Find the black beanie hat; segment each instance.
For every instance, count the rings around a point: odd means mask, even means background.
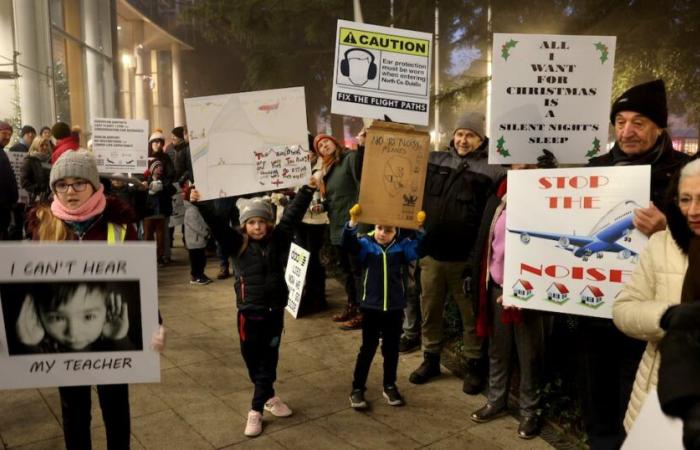
[[[663,80],[659,79],[632,87],[622,94],[612,105],[610,116],[610,121],[614,125],[617,113],[623,111],[632,111],[637,112],[649,118],[660,128],[666,128],[668,115],[665,85]]]
[[[51,129],[51,133],[54,138],[58,140],[71,136],[71,131],[70,127],[67,123],[63,122],[56,122]]]
[[[171,133],[180,139],[184,139],[184,127],[180,126],[178,126],[173,129]]]

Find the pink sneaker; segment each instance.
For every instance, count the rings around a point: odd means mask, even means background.
[[[288,417],[292,415],[293,411],[277,396],[271,398],[265,403],[264,408],[267,412],[268,411],[273,415],[277,417]]]
[[[248,414],[247,423],[245,429],[244,434],[249,437],[254,437],[260,435],[262,432],[262,413],[252,410]]]

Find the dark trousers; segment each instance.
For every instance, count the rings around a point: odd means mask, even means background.
[[[345,281],[345,290],[347,297],[347,304],[349,308],[357,308],[359,304],[358,296],[361,291],[361,267],[355,256],[351,254],[341,246],[334,246],[339,265],[340,265]]]
[[[71,386],[69,387],[59,387],[62,411],[64,438],[67,450],[88,450],[92,448],[91,441],[91,386]],[[114,385],[97,385],[97,391],[106,431],[107,445],[108,450],[119,450],[130,449],[130,415],[128,389],[128,384],[116,384]]]
[[[277,310],[273,311],[238,311],[238,327],[241,352],[249,373],[250,379],[255,386],[251,409],[262,413],[265,402],[275,396],[274,385],[279,357],[279,347],[283,328],[284,310]]]
[[[321,263],[320,252],[324,242],[324,238],[327,225],[320,225],[301,223],[297,229],[296,238],[297,244],[307,250],[310,254],[303,295],[300,306],[300,315],[321,310],[326,307],[326,296],[325,292],[326,274],[325,269]]]
[[[204,271],[207,261],[205,247],[200,249],[188,249],[190,265],[191,271],[190,271],[192,278],[199,278],[204,276]]]
[[[399,352],[399,344],[402,330],[403,310],[389,311],[382,311],[367,309],[363,309],[362,336],[362,344],[358,355],[354,372],[353,389],[365,389],[370,367],[378,346],[380,337],[382,338],[382,353],[384,361],[384,367],[383,383],[384,387],[391,386],[396,383]]]
[[[512,357],[515,349],[520,369],[519,404],[521,417],[530,417],[536,415],[540,400],[540,386],[542,370],[544,346],[544,324],[541,312],[521,309],[522,323],[511,323],[505,324],[501,319],[503,307],[495,301],[503,292],[500,287],[492,285],[490,294],[494,315],[493,321],[494,329],[489,348],[489,377],[488,402],[497,407],[506,407],[512,367]]]
[[[610,320],[591,318],[581,318],[579,324],[579,353],[582,365],[579,382],[584,422],[591,450],[619,449],[626,436],[623,424],[624,417],[631,395],[634,378],[647,342],[628,337],[618,330]]]
[[[165,218],[162,216],[151,216],[153,217],[148,217],[143,220],[144,240],[149,241],[156,240],[157,252],[157,258],[159,262],[163,259],[164,249],[165,227]]]

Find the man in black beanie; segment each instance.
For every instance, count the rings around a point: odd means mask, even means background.
[[[615,100],[611,107],[610,120],[615,132],[615,144],[608,153],[591,159],[588,166],[651,165],[651,205],[635,210],[634,226],[647,237],[666,228],[667,222],[663,212],[665,192],[673,177],[688,160],[688,156],[673,149],[671,138],[666,130],[668,114],[664,81],[659,79],[632,87]],[[611,320],[582,316],[578,321],[579,351],[581,366],[579,383],[584,423],[591,449],[616,449],[620,447],[626,435],[623,425],[624,416],[631,393],[635,374],[646,343],[626,336],[615,327]]]

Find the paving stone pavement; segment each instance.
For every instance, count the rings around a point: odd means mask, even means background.
[[[486,424],[477,425],[468,419],[468,414],[484,404],[485,398],[467,396],[461,392],[461,380],[445,370],[440,378],[421,387],[408,383],[409,373],[421,363],[420,351],[400,356],[398,385],[407,402],[404,408],[389,407],[381,396],[381,353],[377,354],[369,377],[367,395],[372,407],[364,413],[351,410],[348,399],[354,362],[362,338],[359,331],[340,331],[329,317],[342,308],[342,286],[331,279],[327,285],[330,310],[297,321],[288,316],[283,337],[276,390],[295,412],[292,417],[283,419],[266,415],[263,435],[253,439],[245,437],[243,433],[253,389],[240,354],[235,322],[235,305],[231,280],[217,281],[207,286],[190,286],[186,252],[178,247],[173,252],[177,262],[159,271],[159,302],[168,333],[166,350],[161,358],[161,384],[131,385],[132,449],[228,449],[232,448],[291,449],[416,448],[441,449],[547,449],[552,447],[540,438],[525,441],[516,437],[517,419],[507,416]],[[41,450],[64,449],[57,389],[29,389],[0,392],[0,450],[12,449]],[[96,396],[93,391],[93,442],[96,449],[106,449],[103,425]],[[209,259],[206,273],[213,279],[218,268],[214,259]]]

